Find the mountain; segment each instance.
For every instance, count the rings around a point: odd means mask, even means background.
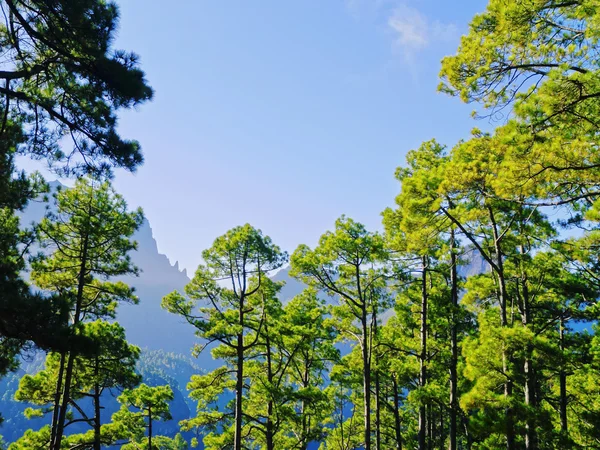
[[[138,250],[131,253],[132,261],[141,270],[138,277],[129,276],[120,278],[135,288],[140,301],[138,305],[119,305],[116,319],[125,328],[128,340],[143,349],[138,368],[146,383],[153,385],[168,384],[173,388],[175,397],[171,405],[173,420],[157,425],[157,432],[173,436],[179,431],[178,422],[189,417],[195,406],[189,399],[186,385],[192,375],[211,369],[214,365],[208,353],[193,361],[189,355],[195,340],[193,329],[180,318],[162,309],[160,305],[163,296],[175,290],[181,290],[190,281],[185,270],[179,269],[177,262],[172,265],[166,255],[159,253],[149,222],[145,220],[132,238],[138,242]],[[0,427],[0,433],[9,442],[16,440],[28,428],[38,429],[47,422],[49,418],[27,420],[22,412],[30,405],[14,401],[13,397],[21,377],[26,373],[34,373],[42,368],[45,354],[33,353],[24,359],[19,369],[0,380],[0,407],[4,420]],[[31,203],[19,216],[23,227],[40,221],[47,212],[53,208],[53,203],[40,199]],[[105,405],[104,417],[108,418],[119,407],[115,399],[119,392],[108,393],[104,401]],[[64,187],[58,182],[50,182],[51,192]],[[78,432],[75,426],[71,431]]]
[[[169,352],[188,354],[195,340],[193,329],[178,316],[172,314],[161,308],[161,301],[164,296],[175,290],[183,291],[184,287],[190,281],[185,270],[180,270],[176,261],[173,266],[165,255],[159,253],[149,222],[145,219],[142,225],[133,238],[138,242],[138,250],[131,254],[134,264],[140,268],[140,273],[138,277],[123,277],[122,280],[135,288],[139,301],[138,305],[123,304],[118,309],[117,319],[126,331],[128,340],[138,346],[152,350],[163,350]]]
[[[177,421],[189,417],[195,406],[188,397],[185,387],[192,374],[212,370],[220,364],[213,360],[209,352],[205,351],[196,359],[190,359],[191,348],[197,341],[192,327],[181,318],[162,309],[161,300],[167,294],[175,290],[182,291],[190,280],[185,269],[181,270],[177,262],[172,265],[167,256],[160,253],[149,222],[145,220],[132,238],[138,242],[138,249],[130,254],[134,263],[141,271],[138,277],[127,276],[121,279],[135,288],[140,301],[137,305],[120,304],[116,318],[125,329],[128,340],[144,350],[138,369],[148,384],[170,384],[175,392],[175,399],[172,405],[174,420],[160,425],[161,432],[173,436],[178,430]],[[26,428],[39,428],[47,419],[26,420],[22,414],[27,405],[12,400],[20,378],[26,373],[33,373],[42,367],[44,355],[38,354],[24,362],[18,371],[0,380],[0,411],[4,414],[5,422],[0,428],[0,434],[4,434],[8,442],[19,437]],[[281,301],[285,304],[305,288],[304,284],[290,277],[288,266],[272,275],[273,280],[286,282],[279,293]],[[53,204],[41,199],[30,203],[20,216],[23,227],[40,221]],[[479,254],[473,251],[465,256],[467,263],[459,267],[459,274],[464,277],[487,271],[487,265]],[[114,398],[108,398],[105,416],[108,420],[112,411],[118,406]],[[64,187],[58,182],[50,182],[52,192]],[[337,301],[328,297],[327,302]],[[394,314],[392,309],[385,316]]]
[[[181,318],[162,309],[161,300],[167,294],[175,290],[182,291],[190,280],[185,269],[180,269],[178,263],[171,264],[166,255],[160,253],[149,222],[145,220],[132,238],[138,243],[138,250],[131,253],[132,262],[140,269],[139,277],[127,276],[120,279],[134,287],[139,300],[137,305],[121,304],[118,309],[117,320],[125,328],[128,341],[144,349],[138,367],[146,383],[153,385],[168,384],[174,389],[175,398],[171,405],[174,420],[156,425],[158,432],[172,436],[178,432],[178,421],[190,417],[196,405],[189,399],[186,387],[191,375],[212,370],[218,366],[207,350],[196,359],[190,359],[191,348],[197,340],[194,334],[194,329]],[[20,379],[25,373],[35,373],[43,367],[45,354],[34,353],[24,359],[20,368],[0,380],[0,410],[5,418],[0,430],[7,442],[12,442],[22,435],[26,428],[37,429],[46,424],[49,418],[27,420],[22,412],[30,405],[14,401],[13,397]],[[21,224],[25,227],[40,221],[54,207],[50,194],[47,199],[32,201],[20,215]],[[274,280],[287,282],[281,292],[282,301],[287,302],[305,288],[303,284],[289,277],[289,268],[284,268],[274,275]],[[107,419],[118,407],[115,393],[106,395],[104,415]],[[52,193],[65,188],[59,181],[49,182]]]
[[[288,302],[294,297],[302,292],[306,288],[305,284],[293,278],[289,274],[290,268],[289,266],[282,269],[277,272],[271,277],[273,281],[285,283],[279,293],[279,298],[284,305]]]
[[[163,297],[174,290],[182,290],[190,280],[185,270],[180,269],[177,262],[172,265],[166,255],[160,253],[149,222],[145,219],[133,237],[138,243],[138,250],[131,253],[132,260],[140,270],[140,275],[136,277],[132,276],[122,277],[121,280],[134,287],[140,300],[138,305],[119,305],[117,319],[126,330],[128,339],[131,343],[150,350],[160,350],[188,355],[195,339],[191,326],[186,326],[180,318],[163,310],[160,305]],[[53,209],[53,203],[40,200],[31,202],[21,215],[21,222],[23,226],[39,222],[48,210]],[[65,187],[55,180],[49,184],[52,192]]]

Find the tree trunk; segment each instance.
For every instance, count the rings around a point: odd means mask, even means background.
[[[427,311],[428,305],[427,276],[427,258],[423,257],[422,262],[423,266],[422,275],[422,287],[421,310],[421,321],[420,336],[421,340],[420,365],[420,374],[419,379],[420,387],[423,388],[427,385],[427,367],[426,363],[427,353]],[[419,408],[418,429],[418,446],[419,450],[427,450],[427,413],[425,404],[422,402]]]
[[[440,415],[439,413],[440,422],[439,431],[440,429],[439,436],[439,450],[444,450],[445,439],[444,420],[444,410],[445,409],[440,406]]]
[[[75,357],[72,352],[69,352],[68,357],[62,398],[62,402],[57,422],[55,439],[52,446],[53,450],[60,450],[63,436],[67,410],[70,400],[70,391],[73,373],[74,361]],[[78,324],[80,320],[81,311],[87,266],[89,238],[89,235],[85,235],[83,245],[79,272],[78,277],[78,283],[76,299],[76,304],[73,322],[74,327]]]
[[[345,446],[344,435],[344,400],[343,402],[341,387],[340,389],[340,393],[339,400],[340,398],[339,409],[340,412],[339,417],[339,426],[342,446]]]
[[[54,405],[52,417],[51,430],[51,439],[50,441],[51,445],[55,441],[57,430],[57,425],[59,416],[61,401],[61,393],[62,395],[64,373],[65,369],[66,353],[63,351],[60,356],[60,362],[54,401]]]
[[[266,435],[266,450],[274,450],[274,442],[273,417],[273,411],[274,407],[272,398],[269,398],[267,406]],[[266,344],[267,370],[267,375],[269,386],[273,387],[273,381],[274,377],[272,367],[272,357],[270,345],[269,332],[266,319],[264,327],[265,328]]]
[[[243,389],[243,365],[244,361],[243,334],[238,334],[237,339],[237,359],[236,386],[235,409],[235,423],[234,446],[234,450],[242,450],[242,417],[243,411],[242,407]],[[243,317],[243,313],[240,307],[240,317]]]
[[[149,450],[153,450],[152,443],[153,430],[152,427],[153,422],[152,415],[152,411],[151,406],[149,406],[148,411],[148,448]]]
[[[563,435],[563,439],[568,440],[568,430],[567,407],[567,377],[565,368],[563,363],[559,374],[560,392],[560,409],[561,431]],[[564,334],[565,332],[564,311],[560,318],[560,328],[559,332],[560,344],[560,348],[563,353],[565,352],[565,338]]]
[[[309,438],[308,439],[310,422],[308,420],[305,413],[306,411],[306,403],[304,398],[302,398],[301,405],[302,427],[302,432],[300,446],[300,450],[307,450],[308,446]],[[310,373],[308,367],[308,363],[306,363],[304,369],[302,380],[302,386],[304,390],[310,386]],[[308,359],[308,355],[305,360],[306,362]]]
[[[532,345],[528,343],[526,349],[526,353],[523,366],[525,379],[524,391],[525,403],[530,409],[534,409],[536,405],[535,392],[535,379],[531,356],[533,352]],[[524,268],[521,266],[522,296],[522,324],[525,328],[529,327],[531,323],[527,274]],[[536,450],[537,446],[537,439],[534,421],[532,411],[528,411],[526,423],[525,446],[527,450]],[[522,257],[525,253],[524,247],[521,243],[520,250]]]
[[[93,399],[94,403],[94,450],[101,450],[101,411],[100,398],[101,394],[100,387],[98,383],[99,373],[99,364],[98,357],[96,357],[95,362],[94,374],[95,376],[94,395]]]
[[[301,407],[300,409],[302,417],[302,432],[299,445],[299,449],[302,450],[307,450],[308,443],[307,440],[307,434],[308,436],[307,427],[308,425],[306,416],[305,415],[305,401],[304,398],[301,402]]]
[[[432,404],[428,404],[427,408],[428,414],[428,450],[434,450],[435,444],[435,438],[437,430],[436,423],[434,415],[434,409]]]
[[[506,287],[506,283],[504,271],[502,250],[500,244],[501,237],[500,237],[494,215],[490,206],[488,209],[491,221],[494,241],[494,247],[496,262],[496,274],[498,278],[499,288],[499,300],[501,311],[501,327],[508,327],[507,312],[507,308],[508,292]],[[506,418],[505,423],[506,445],[506,450],[515,450],[514,413],[513,408],[509,406],[505,408],[505,414]],[[513,382],[509,377],[504,385],[504,395],[507,400],[512,399],[513,387]],[[503,371],[508,377],[508,356],[505,348],[502,349]]]
[[[393,408],[395,427],[395,433],[397,446],[398,450],[402,450],[402,436],[401,431],[400,408],[400,402],[399,387],[397,381],[396,375],[392,375],[393,386],[394,408]]]
[[[376,365],[374,376],[375,376],[375,397],[376,419],[376,450],[382,450],[381,443],[381,393],[380,374],[379,369]],[[378,309],[374,308],[374,314],[373,321],[374,327],[373,331],[375,340],[377,339],[378,333],[377,310]]]
[[[452,227],[450,240],[451,244],[451,269],[450,273],[451,289],[451,343],[450,378],[450,395],[449,440],[449,450],[457,450],[457,433],[458,399],[457,391],[458,381],[457,371],[458,355],[458,337],[457,339],[458,320],[457,316],[458,310],[458,283],[455,232]]]
[[[464,415],[462,415],[462,422],[464,430],[466,443],[466,450],[471,450],[473,442],[469,429],[469,423],[467,417]]]
[[[57,423],[57,428],[54,445],[53,446],[54,450],[60,450],[63,436],[66,419],[66,413],[70,398],[70,385],[72,380],[74,361],[74,357],[72,353],[69,353],[67,363],[64,386],[60,411]]]
[[[380,412],[381,407],[380,394],[381,396],[380,389],[380,376],[378,370],[375,373],[375,396],[376,418],[376,450],[382,450],[381,443],[381,410]]]
[[[371,426],[370,413],[371,391],[371,377],[370,350],[369,342],[367,318],[366,302],[363,302],[362,315],[361,319],[363,344],[362,347],[363,371],[363,384],[364,416],[364,430],[365,450],[371,450]]]
[[[273,423],[271,417],[273,413],[273,402],[269,400],[267,411],[268,416],[266,426],[266,450],[274,450],[274,440]]]

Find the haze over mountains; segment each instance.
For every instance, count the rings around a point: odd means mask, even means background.
[[[214,360],[208,350],[195,359],[190,358],[192,348],[198,341],[194,334],[194,329],[181,318],[162,309],[161,302],[165,295],[175,290],[182,291],[190,279],[185,269],[180,269],[178,263],[171,264],[167,256],[160,253],[149,222],[145,220],[132,238],[138,242],[138,250],[131,253],[132,261],[141,270],[138,277],[128,276],[121,279],[135,288],[140,301],[138,305],[123,304],[118,307],[117,320],[125,329],[129,341],[143,349],[143,355],[138,367],[146,382],[153,385],[170,384],[175,392],[175,399],[172,405],[173,420],[160,425],[163,435],[174,436],[179,430],[178,421],[190,417],[196,405],[188,397],[185,387],[192,374],[214,370],[220,363]],[[36,429],[46,423],[48,418],[31,420],[24,419],[23,411],[28,406],[12,399],[18,386],[18,382],[25,372],[39,371],[43,363],[43,355],[37,353],[31,362],[26,361],[16,374],[12,374],[0,381],[0,403],[5,414],[5,422],[0,431],[9,442],[21,436],[25,429],[32,427]],[[289,276],[289,268],[285,268],[272,275],[274,280],[286,282],[280,292],[280,300],[285,303],[301,292],[305,285]],[[53,198],[49,202],[39,201],[31,202],[21,216],[22,225],[26,226],[40,221],[53,205]],[[459,268],[460,275],[464,277],[487,271],[485,261],[477,254],[466,255],[469,263]],[[114,398],[107,398],[106,420],[118,406]],[[50,183],[52,191],[64,186],[55,181]],[[394,310],[389,310],[384,317],[392,316]]]
[[[191,347],[197,342],[193,328],[180,317],[161,309],[161,300],[167,294],[175,290],[182,292],[190,277],[185,269],[180,269],[178,263],[171,264],[167,256],[160,253],[149,222],[145,218],[143,224],[133,237],[138,243],[138,250],[131,253],[132,261],[141,270],[138,277],[126,276],[122,279],[135,288],[140,301],[138,305],[123,304],[119,306],[117,320],[126,329],[128,340],[144,349],[178,353],[184,355],[190,355]],[[303,290],[304,284],[290,277],[288,268],[284,268],[272,276],[275,281],[284,281],[285,285],[280,292],[280,299],[285,303]],[[48,202],[31,202],[21,216],[23,225],[39,222],[49,208],[52,208],[52,199]],[[458,268],[460,275],[464,277],[487,271],[485,261],[477,254],[468,255],[469,263]],[[206,370],[210,370],[216,366],[209,353],[205,352],[197,361],[198,365]],[[60,182],[54,181],[49,184],[53,192],[60,187],[65,188]]]
[[[193,327],[188,324],[181,318],[166,311],[161,308],[161,301],[164,296],[174,290],[182,291],[190,280],[190,276],[185,269],[180,269],[178,263],[171,264],[167,256],[160,253],[149,222],[145,219],[142,225],[132,238],[138,242],[138,250],[131,253],[132,261],[141,270],[138,277],[128,276],[121,279],[135,288],[140,301],[137,305],[121,304],[118,309],[117,321],[125,328],[128,340],[144,349],[178,353],[184,355],[190,355],[191,348],[197,340],[194,335]],[[21,216],[22,224],[27,225],[39,222],[52,206],[52,197],[49,202],[31,202]],[[303,284],[289,277],[288,269],[284,269],[274,275],[274,280],[287,282],[281,292],[282,301],[289,300],[303,289]],[[210,355],[207,351],[197,362],[204,370],[210,370],[215,366]],[[50,185],[53,193],[59,187],[65,188],[60,182],[54,181]]]

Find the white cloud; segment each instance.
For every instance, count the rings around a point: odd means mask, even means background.
[[[394,8],[388,20],[388,25],[395,36],[394,41],[395,46],[401,50],[408,59],[412,59],[415,54],[427,48],[431,45],[440,42],[452,40],[458,35],[458,28],[453,24],[444,23],[438,20],[431,21],[417,9],[406,4],[402,4]]]
[[[419,50],[426,47],[429,43],[429,26],[425,17],[416,9],[405,5],[401,5],[394,10],[387,23],[395,33],[395,43],[404,49],[415,50]]]
[[[344,0],[347,12],[355,19],[360,21],[374,24],[378,31],[383,31],[391,42],[391,49],[395,56],[375,72],[380,76],[388,71],[398,63],[397,55],[401,55],[403,70],[407,70],[416,85],[420,84],[420,73],[423,65],[434,60],[438,61],[445,44],[450,44],[454,49],[460,35],[459,29],[455,24],[442,21],[428,16],[419,6],[422,2],[418,0]],[[366,78],[371,79],[371,74]]]

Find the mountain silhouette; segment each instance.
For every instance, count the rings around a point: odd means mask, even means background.
[[[140,270],[139,276],[127,276],[119,278],[134,288],[140,304],[121,304],[117,310],[117,321],[125,328],[128,341],[150,351],[161,351],[187,355],[191,355],[191,349],[198,340],[194,334],[194,328],[179,316],[172,314],[161,308],[161,301],[164,296],[175,290],[182,292],[185,286],[190,280],[186,270],[179,268],[178,262],[171,264],[167,256],[160,253],[149,222],[145,218],[142,224],[132,238],[138,243],[138,249],[130,253],[133,262]],[[20,215],[22,225],[27,226],[40,221],[47,212],[54,210],[53,195],[48,195],[46,199],[33,200]],[[289,268],[284,268],[273,275],[273,280],[286,282],[280,293],[281,300],[285,303],[303,290],[305,285],[289,277]],[[207,351],[198,357],[197,365],[204,370],[212,370],[217,364]],[[56,180],[49,183],[52,193],[67,188]]]

